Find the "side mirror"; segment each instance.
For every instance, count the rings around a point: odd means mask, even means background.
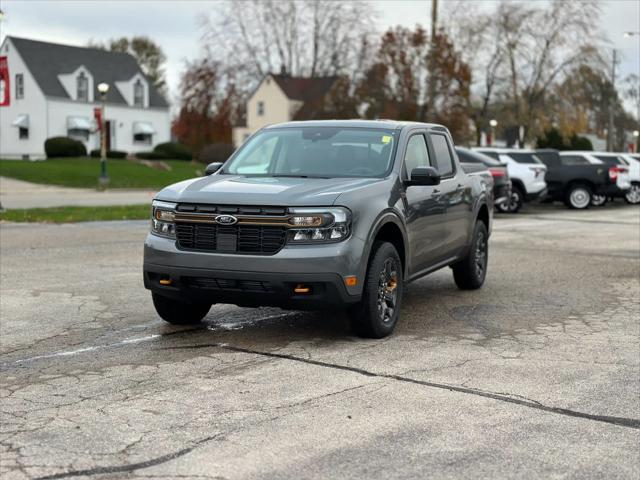
[[[429,186],[436,185],[440,184],[440,176],[438,172],[435,168],[431,167],[417,167],[412,170],[410,174],[410,179],[404,183],[408,186],[417,185]]]
[[[215,162],[208,164],[206,168],[205,169],[205,175],[210,175],[216,172],[222,167],[223,163],[221,162]]]

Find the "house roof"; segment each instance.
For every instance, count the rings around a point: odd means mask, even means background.
[[[271,75],[288,98],[305,102],[324,97],[332,87],[334,83],[339,77],[335,76],[321,77],[294,77],[287,75],[277,75],[273,74]]]
[[[71,73],[82,65],[91,73],[94,79],[94,98],[99,98],[97,87],[98,83],[106,82],[112,87],[107,97],[107,103],[127,105],[127,103],[115,86],[116,82],[127,81],[137,74],[144,74],[135,58],[127,53],[111,52],[95,48],[81,47],[57,44],[15,37],[7,37],[17,50],[42,91],[45,95],[64,98],[70,98],[59,80],[57,75]],[[167,108],[168,104],[166,100],[149,80],[149,107]]]

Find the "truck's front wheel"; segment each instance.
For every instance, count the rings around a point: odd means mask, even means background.
[[[402,264],[397,251],[391,243],[385,242],[376,242],[373,247],[372,254],[367,273],[362,300],[356,305],[349,308],[348,313],[354,330],[359,336],[369,338],[382,338],[392,333],[399,317],[403,291],[403,277]]]
[[[211,308],[211,304],[203,303],[190,303],[172,299],[153,293],[152,295],[154,306],[158,314],[161,318],[169,323],[177,325],[186,325],[199,323],[207,314]]]

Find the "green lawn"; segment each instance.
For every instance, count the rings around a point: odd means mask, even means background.
[[[88,221],[125,220],[142,219],[146,219],[150,218],[150,205],[127,205],[125,206],[85,207],[63,207],[20,209],[8,210],[0,213],[0,221],[25,222],[69,223]]]
[[[0,160],[0,175],[30,182],[75,187],[97,188],[100,169],[99,160],[92,158],[64,158],[36,162],[11,160]],[[109,188],[140,188],[159,189],[172,183],[202,175],[206,166],[185,161],[169,160],[164,162],[171,166],[171,171],[165,171],[122,159],[109,159],[107,165],[110,178]]]

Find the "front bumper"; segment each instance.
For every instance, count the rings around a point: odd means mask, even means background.
[[[244,306],[277,306],[287,308],[334,308],[360,301],[367,262],[361,261],[366,242],[354,236],[342,242],[331,244],[286,246],[275,255],[256,255],[215,253],[179,250],[175,241],[149,234],[144,245],[144,279],[145,287],[159,294],[172,298],[228,303]],[[310,288],[309,293],[296,294],[293,289],[301,283]],[[356,286],[345,285],[345,277],[356,275],[358,281]],[[171,280],[171,285],[161,285],[160,280]]]

